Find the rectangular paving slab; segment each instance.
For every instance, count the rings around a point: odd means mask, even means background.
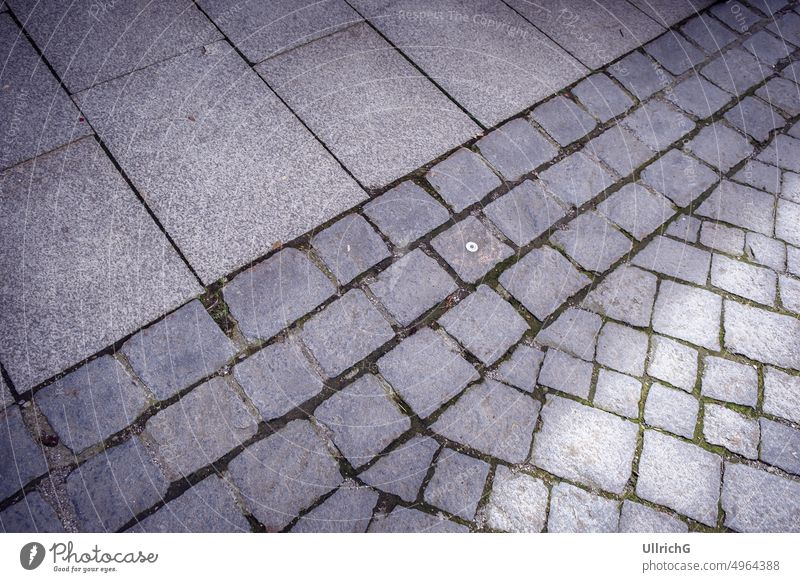
[[[257,71],[365,187],[381,187],[441,155],[477,134],[479,129],[462,111],[416,70],[365,22],[270,59],[257,67]]]
[[[226,42],[218,42],[80,93],[76,99],[115,157],[206,284],[267,253],[276,243],[290,241],[365,199],[366,195]]]
[[[371,0],[358,0],[350,3],[452,97],[484,125],[493,126],[582,77],[587,71],[582,65],[506,5],[492,0],[438,0],[434,2],[423,0],[395,0],[387,2],[375,2]]]

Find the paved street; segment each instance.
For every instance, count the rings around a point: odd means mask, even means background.
[[[65,3],[54,0],[6,0],[0,9],[0,473],[0,531],[580,532],[799,532],[800,517],[800,6],[790,1],[610,0],[265,1],[177,0]]]

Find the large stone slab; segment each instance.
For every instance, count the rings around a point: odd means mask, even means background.
[[[722,507],[725,512],[725,525],[737,531],[746,532],[800,532],[800,483],[742,464],[734,463],[726,463],[722,491]]]
[[[75,92],[163,60],[220,38],[221,34],[207,18],[189,0],[133,0],[122,2],[65,3],[58,0],[14,0],[10,3],[14,12],[69,90]]]
[[[476,135],[479,129],[463,112],[415,69],[366,23],[362,23],[270,59],[257,67],[257,71],[364,186],[371,188],[383,186],[405,175]]]
[[[0,62],[4,63],[0,76],[0,86],[4,87],[0,93],[0,168],[6,168],[91,133],[91,128],[79,119],[80,114],[46,66],[40,63],[39,57],[7,13],[0,16]]]
[[[276,243],[289,241],[357,204],[367,196],[226,42],[217,42],[96,87],[76,96],[77,102],[144,198],[206,284],[267,253]]]
[[[636,6],[659,22],[666,26],[670,26],[690,16],[697,14],[703,8],[711,4],[714,0],[629,0]]]
[[[0,357],[18,391],[24,391],[115,342],[200,292],[200,286],[96,142],[90,137],[0,174],[0,270],[3,274],[3,290],[0,302]]]
[[[396,46],[407,55],[452,97],[486,126],[493,126],[585,75],[584,67],[505,4],[491,0],[437,0],[433,2],[422,0],[396,0],[385,2],[358,0],[350,3],[365,16]]]
[[[545,33],[591,69],[596,69],[614,60],[660,34],[665,29],[641,11],[632,10],[626,0],[607,0],[603,2],[584,2],[580,0],[538,0],[534,2],[519,0],[512,0],[508,3]]]

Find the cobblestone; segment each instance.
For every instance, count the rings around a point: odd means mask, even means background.
[[[490,468],[487,463],[449,449],[443,449],[437,459],[433,476],[425,490],[424,497],[427,502],[450,513],[471,521],[474,517],[479,502],[483,494],[484,487]]]
[[[361,533],[366,531],[378,500],[378,494],[371,489],[348,482],[343,485],[330,497],[317,507],[303,516],[290,531],[300,533]]]
[[[631,250],[632,244],[630,240],[617,230],[606,220],[593,211],[581,215],[567,225],[565,229],[556,231],[550,239],[553,244],[562,247],[566,253],[586,270],[597,272],[604,272]]]
[[[630,92],[642,102],[656,92],[667,86],[672,80],[671,75],[663,70],[652,60],[640,52],[633,52],[616,63],[609,68],[609,73],[621,83]]]
[[[795,318],[765,311],[756,307],[741,304],[731,300],[725,300],[724,337],[725,347],[734,352],[756,360],[786,368],[800,369],[800,322]]]
[[[700,243],[707,247],[737,256],[743,254],[745,243],[745,232],[739,229],[725,226],[725,225],[708,221],[704,221],[701,228],[700,237]]]
[[[495,378],[507,384],[528,392],[533,392],[538,378],[539,371],[545,355],[541,350],[522,344],[520,344],[514,351],[510,358],[504,361],[494,373]]]
[[[574,102],[562,96],[558,96],[536,107],[531,114],[531,118],[535,121],[557,142],[563,147],[568,145],[583,137],[596,127],[596,121]]]
[[[388,514],[376,516],[369,528],[369,532],[388,533],[465,533],[469,530],[464,526],[414,509],[398,506]]]
[[[340,284],[346,284],[371,267],[390,256],[388,249],[380,237],[364,218],[356,214],[351,214],[338,221],[312,238],[311,244],[334,275]]]
[[[63,533],[64,529],[54,510],[42,497],[36,490],[29,493],[20,501],[0,512],[0,533]]]
[[[664,280],[661,284],[653,315],[653,329],[658,332],[702,346],[715,351],[720,348],[719,332],[723,298],[708,291]],[[726,319],[726,333],[729,324]]]
[[[779,61],[789,56],[791,51],[783,40],[777,38],[765,30],[761,30],[746,40],[742,45],[745,48],[759,60],[770,66],[774,66]]]
[[[670,31],[644,46],[645,50],[662,66],[674,75],[679,75],[695,67],[705,59],[704,53],[679,34]]]
[[[744,298],[763,304],[771,306],[775,303],[777,280],[776,274],[771,270],[731,259],[722,255],[714,254],[711,271],[711,284],[714,286]]]
[[[567,205],[579,207],[593,199],[614,183],[614,179],[605,169],[582,152],[578,151],[565,158],[541,173],[541,178],[551,192]]]
[[[445,223],[450,218],[447,210],[437,201],[420,187],[412,182],[406,181],[388,191],[364,206],[364,212],[390,240],[396,246],[402,248],[407,246],[435,228]]]
[[[592,361],[594,357],[596,341],[602,324],[601,318],[594,314],[577,308],[570,308],[565,311],[550,325],[539,331],[536,337],[537,343],[568,353],[587,361]]]
[[[667,226],[666,234],[686,242],[697,242],[699,231],[701,227],[701,221],[693,216],[685,215],[681,215]]]
[[[625,177],[633,173],[636,169],[655,156],[655,152],[648,146],[643,143],[630,131],[618,124],[612,126],[598,136],[593,139],[585,146],[585,150],[590,153],[609,166],[621,176]]]
[[[699,409],[699,403],[696,398],[682,391],[667,387],[653,382],[648,393],[644,409],[644,420],[648,425],[666,430],[680,436],[692,439],[695,431]]]
[[[625,112],[634,104],[631,98],[605,74],[598,73],[588,77],[579,83],[571,91],[593,116],[594,115],[602,124]]]
[[[555,198],[548,194],[538,181],[534,182],[526,180],[508,193],[492,202],[484,209],[484,213],[503,233],[506,237],[520,247],[528,244],[551,228],[555,223],[566,215],[565,211],[558,203]]]
[[[718,88],[698,75],[693,75],[675,86],[665,97],[674,104],[686,112],[702,119],[709,117],[729,103],[732,98],[730,94]]]
[[[800,172],[800,139],[795,138],[780,134],[773,139],[768,147],[763,150],[756,158],[757,160],[796,172]]]
[[[752,159],[747,161],[743,167],[734,175],[734,179],[738,181],[773,194],[779,193],[781,188],[781,172],[780,168]]]
[[[759,142],[765,141],[774,130],[782,127],[786,124],[783,117],[762,101],[750,96],[748,96],[724,114],[725,119],[732,125]]]
[[[766,74],[753,56],[737,47],[723,53],[701,69],[701,74],[724,90],[737,96],[741,95],[762,81]]]
[[[776,237],[796,246],[800,246],[800,233],[796,225],[800,224],[800,205],[784,199],[779,199],[777,205],[777,211],[775,225],[775,233]]]
[[[433,457],[440,446],[430,437],[417,436],[410,440],[379,459],[376,463],[360,475],[361,479],[367,484],[398,496],[409,503],[416,500],[431,463]]]
[[[717,168],[722,172],[726,172],[753,153],[753,147],[744,136],[719,122],[704,127],[686,146],[687,150],[709,164]]]
[[[624,230],[640,241],[656,230],[674,214],[674,210],[670,203],[664,196],[650,191],[639,184],[631,183],[624,186],[599,205],[599,211]]]
[[[800,512],[800,484],[782,477],[765,472],[743,464],[726,462],[722,491],[722,508],[725,513],[725,525],[737,531],[746,532],[800,532],[800,523],[796,517]]]
[[[466,149],[461,149],[432,168],[426,175],[427,180],[454,211],[459,212],[467,207],[480,201],[490,192],[501,185],[501,181],[486,165],[478,155]]]
[[[709,53],[717,52],[738,38],[734,33],[715,19],[706,14],[700,14],[690,20],[681,27],[681,32]]]
[[[619,526],[619,532],[640,533],[687,533],[689,527],[679,520],[665,513],[650,508],[642,504],[626,500],[622,505]]]
[[[707,281],[711,259],[711,254],[704,250],[661,236],[656,236],[644,249],[637,253],[633,260],[633,264],[653,271],[700,285],[704,285]]]
[[[771,367],[766,367],[764,375],[764,401],[763,408],[764,412],[778,416],[800,424],[800,377],[790,375]]]
[[[500,262],[513,255],[513,251],[509,246],[499,240],[474,216],[469,216],[446,231],[435,237],[431,243],[436,252],[440,254],[461,279],[469,283],[475,283],[483,277]],[[466,247],[471,242],[476,244],[478,249],[472,251]]]
[[[625,118],[621,123],[630,130],[644,143],[656,151],[664,150],[671,144],[694,129],[695,123],[690,119],[670,106],[666,102],[659,100],[650,100]]]
[[[739,2],[730,4],[728,3],[718,5],[711,8],[710,12],[734,30],[747,31],[760,20],[758,13],[750,9]]]
[[[564,482],[555,485],[552,490],[548,523],[548,532],[563,533],[609,533],[617,531],[619,519],[619,502],[594,495],[584,490]]]
[[[758,458],[759,426],[757,421],[746,417],[732,410],[716,404],[706,403],[704,407],[703,436],[708,443],[721,446],[733,452],[750,459]]]
[[[495,474],[490,498],[485,510],[485,517],[488,527],[501,531],[523,533],[536,533],[541,532],[545,524],[549,493],[548,488],[541,480],[521,472],[515,473],[506,466],[499,465]]]
[[[760,418],[761,451],[759,457],[763,461],[780,468],[789,473],[800,475],[800,430],[766,418]]]
[[[758,395],[758,374],[755,367],[715,356],[706,356],[704,361],[701,390],[703,396],[747,406],[755,407]]]
[[[652,338],[649,360],[647,370],[648,375],[691,393],[696,383],[698,367],[698,352],[694,349],[671,339],[655,334]]]
[[[648,339],[645,333],[613,322],[609,322],[604,325],[597,342],[597,362],[621,372],[636,376],[643,376],[645,364],[648,347]]]
[[[673,149],[644,169],[641,177],[643,182],[668,198],[678,206],[686,207],[717,181],[717,177],[712,170],[679,150]]]
[[[781,110],[791,117],[794,117],[800,114],[800,98],[797,97],[798,88],[796,84],[789,80],[778,77],[771,79],[763,86],[756,91],[756,95],[766,101],[771,105]]]
[[[781,189],[775,189],[780,191],[780,196],[785,199],[789,200],[796,203],[800,203],[800,175],[793,172],[783,172],[783,183]]]
[[[779,282],[781,301],[784,309],[800,314],[800,280],[784,275],[780,275]]]
[[[600,368],[593,401],[595,405],[605,410],[635,419],[639,417],[639,408],[642,386],[639,380],[620,373]]]
[[[748,257],[753,261],[759,264],[767,266],[775,271],[781,272],[786,268],[787,260],[787,250],[786,246],[783,242],[763,235],[759,233],[754,233],[748,232],[746,235],[746,245],[745,250]]]
[[[586,308],[615,319],[640,327],[645,327],[649,325],[656,293],[657,278],[652,274],[628,265],[622,265],[613,271],[594,289],[587,296],[582,305]]]
[[[31,438],[24,425],[19,407],[13,404],[0,413],[0,456],[3,460],[3,469],[0,473],[0,499],[4,499],[24,486],[32,479],[44,474],[48,469],[42,446]]]
[[[541,385],[586,399],[590,392],[593,369],[592,365],[555,349],[550,349],[547,353],[538,380]]]
[[[556,148],[528,122],[522,119],[515,119],[501,126],[496,130],[491,132],[479,140],[476,145],[485,159],[507,180],[514,181],[554,158],[557,153]]]

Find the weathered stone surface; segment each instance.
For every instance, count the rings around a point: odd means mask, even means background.
[[[800,138],[796,139],[787,135],[779,134],[772,141],[769,146],[762,151],[757,157],[757,160],[796,172],[800,172],[800,142]]]
[[[373,200],[364,206],[364,212],[392,242],[397,247],[405,247],[449,219],[449,215],[446,209],[437,201],[420,187],[412,182],[406,181]]]
[[[14,398],[10,390],[3,377],[0,375],[0,412],[4,409],[14,403]]]
[[[800,229],[797,228],[800,223],[800,205],[784,199],[778,199],[775,224],[775,233],[776,237],[796,246],[800,246]]]
[[[753,153],[754,148],[744,136],[719,121],[705,127],[686,145],[686,149],[709,164],[717,168],[722,172],[726,172],[741,161]]]
[[[162,499],[168,488],[168,482],[158,467],[151,459],[138,437],[133,437],[129,441],[100,453],[79,466],[71,472],[66,481],[67,492],[76,511],[79,530],[86,532],[115,532],[138,514]]]
[[[644,169],[641,176],[642,181],[671,200],[680,207],[685,207],[693,201],[718,180],[717,176],[711,169],[677,149],[673,149]]]
[[[726,24],[732,29],[743,34],[761,19],[758,13],[745,6],[740,2],[734,2],[717,5],[711,8],[710,12],[720,20]]]
[[[644,50],[662,66],[674,75],[679,75],[693,68],[705,59],[703,52],[674,31],[669,31],[644,46]]]
[[[688,526],[678,519],[663,512],[657,511],[639,503],[625,500],[622,505],[618,531],[629,533],[688,533]]]
[[[654,93],[662,89],[672,81],[672,76],[666,72],[655,62],[640,52],[632,52],[609,68],[609,73],[616,79],[625,86],[625,88],[641,101],[645,100]]]
[[[514,351],[510,358],[504,361],[494,373],[495,378],[507,384],[511,385],[528,392],[533,392],[537,381],[539,372],[545,353],[538,349],[522,344],[520,344]]]
[[[389,250],[381,238],[362,216],[352,213],[313,237],[311,243],[340,284],[346,284],[371,267],[390,256]]]
[[[698,75],[694,75],[681,82],[665,95],[668,100],[685,111],[702,119],[710,116],[717,112],[731,100],[732,96],[728,93],[718,88]]]
[[[789,11],[776,21],[771,22],[767,27],[770,31],[774,33],[782,39],[785,39],[795,45],[800,45],[800,16]]]
[[[296,341],[290,340],[283,342],[271,344],[236,365],[233,370],[234,377],[266,421],[278,418],[321,392],[323,385],[322,381],[312,369]]]
[[[650,191],[638,184],[632,183],[624,186],[601,203],[598,207],[599,211],[624,230],[640,241],[653,232],[671,217],[675,211],[670,203],[664,196]]]
[[[743,94],[749,89],[763,80],[767,73],[762,68],[755,58],[745,51],[738,48],[733,48],[718,56],[708,64],[701,69],[701,74],[718,86],[728,92],[738,96]]]
[[[301,420],[291,422],[278,432],[250,446],[229,463],[228,470],[234,483],[241,493],[245,504],[253,515],[270,531],[280,531],[293,520],[299,512],[311,505],[316,499],[335,488],[343,481],[337,463],[330,454],[325,443],[316,433],[309,422]]]
[[[159,455],[178,476],[187,476],[199,469],[212,463],[254,435],[257,429],[257,423],[238,396],[223,378],[214,378],[196,388],[178,401],[149,419],[145,427],[147,432],[156,443]]]
[[[784,118],[765,103],[749,95],[723,115],[727,121],[756,140],[761,142],[765,141],[773,130],[781,128],[786,124]]]
[[[579,82],[571,91],[587,109],[592,114],[604,124],[612,118],[623,113],[633,106],[633,100],[617,85],[606,75],[602,73],[596,73]]]
[[[484,510],[484,514],[487,526],[493,529],[510,532],[519,532],[538,533],[544,528],[549,494],[547,486],[540,480],[524,473],[515,473],[505,465],[499,465],[495,474],[490,499]]]
[[[603,272],[609,269],[614,263],[631,250],[632,244],[628,238],[614,228],[612,224],[594,212],[589,212],[579,216],[572,221],[562,230],[557,230],[551,237],[551,242],[563,248],[565,252],[586,270],[597,272]]]
[[[592,361],[594,357],[596,341],[602,322],[600,317],[592,313],[577,308],[570,308],[565,311],[550,325],[539,331],[536,337],[537,343],[563,351],[588,361]]]
[[[675,434],[691,439],[694,435],[699,409],[699,402],[695,397],[682,391],[667,387],[653,382],[648,393],[644,409],[644,419],[646,424],[669,431]]]
[[[377,515],[369,527],[369,532],[386,533],[465,533],[469,531],[467,527],[445,519],[414,509],[397,506],[387,515]]]
[[[732,31],[715,19],[707,14],[700,14],[690,20],[681,27],[681,32],[709,53],[717,52],[738,38]]]
[[[555,533],[611,533],[617,531],[620,514],[619,509],[619,502],[592,494],[584,490],[564,482],[556,484],[552,490],[548,523],[548,532]]]
[[[800,430],[766,418],[760,418],[761,448],[759,458],[763,461],[793,474],[800,475]]]
[[[399,436],[411,427],[411,422],[391,400],[375,376],[366,374],[325,401],[314,411],[315,418],[333,433],[331,438],[342,453],[355,468],[368,462]]]
[[[649,325],[656,293],[657,278],[652,274],[626,264],[618,267],[613,271],[594,289],[587,296],[581,305],[586,308],[615,319],[640,327],[645,327]]]
[[[380,313],[361,290],[353,289],[327,307],[304,325],[300,336],[328,377],[335,377],[360,361],[393,337],[392,329]]]
[[[800,532],[800,521],[797,516],[800,515],[800,484],[780,476],[771,474],[743,464],[727,462],[725,468],[722,492],[722,508],[725,513],[725,525],[737,531],[746,532]]]
[[[722,406],[706,402],[704,406],[703,435],[708,443],[721,446],[731,451],[747,458],[754,459],[758,458],[759,430],[759,425],[757,421],[746,417],[732,410]]]
[[[600,369],[593,401],[595,405],[608,411],[617,413],[630,418],[638,418],[642,386],[640,381],[629,376],[605,369]]]
[[[426,174],[426,178],[444,200],[452,207],[455,212],[459,212],[471,205],[480,201],[490,192],[501,185],[501,181],[491,170],[478,155],[467,149],[459,149],[458,151],[436,165]]]
[[[579,207],[593,199],[614,183],[614,178],[604,168],[581,151],[577,151],[565,158],[541,173],[541,179],[546,183],[547,189],[567,205]]]
[[[0,532],[5,533],[63,533],[64,529],[54,510],[42,497],[37,491],[31,491],[21,500],[0,512]]]
[[[654,157],[656,153],[648,146],[643,143],[631,132],[617,123],[586,144],[585,151],[593,155],[609,166],[621,176],[625,178],[646,162]]]
[[[227,362],[236,353],[236,348],[216,324],[200,302],[195,300],[167,316],[162,320],[138,333],[123,345],[122,352],[127,358],[133,369],[158,399],[164,400],[214,372]]]
[[[475,369],[463,358],[455,347],[451,345],[440,335],[429,328],[423,328],[401,342],[387,354],[378,360],[378,367],[382,375],[419,417],[425,418],[479,377]]]
[[[233,495],[228,489],[222,479],[216,475],[211,475],[189,489],[179,497],[169,502],[163,507],[134,526],[128,531],[141,531],[151,533],[211,533],[244,532],[250,531],[250,526],[242,513],[236,505]]]
[[[735,255],[740,255],[744,252],[745,238],[745,232],[739,229],[725,226],[726,225],[708,221],[703,221],[700,236],[700,243],[713,249]]]
[[[511,346],[517,343],[524,333],[529,329],[527,324],[515,309],[488,286],[482,284],[476,291],[440,317],[439,324],[463,346],[485,364],[490,365],[506,353]]]
[[[110,356],[101,356],[36,393],[35,401],[64,444],[77,453],[88,447],[99,443],[132,423],[146,408],[147,402],[144,392],[128,375],[120,364]]]
[[[491,456],[499,458],[511,463],[521,463],[528,459],[533,430],[537,420],[540,406],[539,402],[524,394],[492,380],[488,380],[467,390],[456,402],[443,413],[432,427],[435,432]]]
[[[407,326],[426,312],[440,303],[458,288],[456,284],[447,272],[432,258],[419,249],[413,251],[394,262],[377,276],[377,280],[369,285],[369,288],[401,326]]]
[[[545,232],[566,215],[566,211],[558,204],[555,198],[548,194],[542,186],[540,182],[527,180],[485,207],[484,213],[503,233],[507,237],[519,246],[527,245]]]
[[[647,430],[644,436],[644,445],[639,464],[639,475],[636,487],[636,493],[639,497],[670,508],[682,514],[707,525],[714,526],[717,521],[722,462],[721,458],[696,446],[652,430]]]
[[[699,231],[701,227],[701,221],[693,216],[687,215],[681,215],[667,227],[666,234],[687,242],[697,242]]]
[[[490,271],[500,262],[513,255],[513,251],[509,246],[499,240],[474,216],[469,216],[446,231],[435,237],[431,242],[433,247],[463,280],[469,283],[475,283]],[[471,242],[476,244],[478,250],[471,250],[466,246]]]
[[[784,308],[790,311],[800,314],[800,280],[786,275],[780,275],[779,282],[781,301]]]
[[[538,319],[542,320],[552,313],[566,300],[590,283],[589,279],[572,266],[568,260],[555,250],[549,247],[542,247],[531,251],[501,275],[499,281],[520,303]]]
[[[791,80],[777,77],[771,79],[763,86],[756,91],[756,94],[771,105],[781,110],[792,117],[796,117],[800,112],[800,99],[797,94],[798,89],[796,83]],[[781,41],[777,41],[778,50],[786,50],[785,44]]]
[[[541,413],[543,424],[534,441],[532,461],[534,465],[561,477],[619,494],[623,491],[631,474],[631,468],[638,432],[637,425],[605,412],[550,394]]]
[[[653,319],[653,330],[713,350],[719,349],[720,345],[719,332],[723,298],[708,291],[669,281],[662,281],[655,305]],[[729,325],[726,317],[726,331]]]
[[[774,368],[766,367],[764,377],[764,401],[763,408],[764,412],[785,418],[791,421],[800,423],[800,377],[792,376]]]
[[[720,400],[753,407],[756,405],[758,394],[758,374],[755,367],[726,359],[709,355],[705,357],[704,361],[701,390],[702,395]]]
[[[621,124],[632,132],[644,143],[657,151],[665,150],[669,145],[694,129],[696,123],[663,101],[659,100],[650,100],[622,120]]]
[[[303,516],[292,528],[291,532],[308,533],[361,533],[366,531],[378,500],[378,493],[366,487],[360,486],[352,482],[345,482],[334,494],[313,510]]]
[[[774,192],[779,191],[781,197],[796,203],[800,203],[800,174],[786,171],[783,174],[783,183],[775,190],[771,190]],[[780,185],[780,178],[775,183]],[[777,168],[771,167],[775,170],[779,171]]]
[[[429,437],[417,436],[382,457],[366,471],[360,475],[361,479],[368,484],[398,496],[409,503],[414,501],[418,498],[420,488],[428,472],[433,456],[439,447],[438,443]]]
[[[554,349],[549,349],[537,381],[544,386],[583,398],[588,398],[590,392],[593,368],[591,364],[580,360]]]
[[[744,355],[752,359],[782,367],[800,370],[800,321],[794,318],[769,312],[733,301],[725,300],[724,337],[725,347],[736,353]]]
[[[774,271],[729,258],[723,255],[714,254],[711,269],[711,284],[728,292],[762,304],[772,306],[775,302],[777,282],[777,277]]]
[[[450,449],[443,449],[437,459],[433,476],[425,490],[424,499],[429,503],[450,513],[471,521],[475,516],[477,506],[483,494],[484,487],[490,468],[488,464],[483,461],[473,458]]]
[[[614,322],[607,322],[603,328],[598,339],[597,348],[597,362],[618,371],[640,377],[644,374],[645,361],[648,349],[648,337],[644,332],[620,325]]]
[[[527,121],[523,119],[514,119],[491,132],[479,140],[476,144],[482,155],[505,179],[514,181],[554,158],[558,150],[537,130]]]
[[[48,468],[41,445],[33,440],[24,425],[19,407],[13,404],[0,413],[0,457],[2,461],[0,475],[0,499],[4,499],[24,486],[31,480],[47,472]]]
[[[642,250],[636,254],[632,261],[634,265],[697,284],[704,285],[707,281],[711,256],[709,252],[660,235],[655,238]]]
[[[787,256],[786,257],[786,267],[788,272],[796,276],[800,277],[800,248],[789,246],[786,249]]]
[[[750,160],[734,175],[734,179],[745,184],[758,188],[770,193],[775,194],[779,193],[781,189],[781,172],[780,168],[755,160]],[[746,98],[743,102],[748,100]]]
[[[583,137],[597,127],[594,119],[574,102],[563,96],[556,97],[536,107],[531,114],[531,118],[535,121],[557,142],[562,146],[566,146]]]
[[[287,248],[261,263],[239,274],[223,288],[223,296],[244,335],[250,339],[268,339],[331,297],[336,290],[332,282],[301,252],[292,248]]]

